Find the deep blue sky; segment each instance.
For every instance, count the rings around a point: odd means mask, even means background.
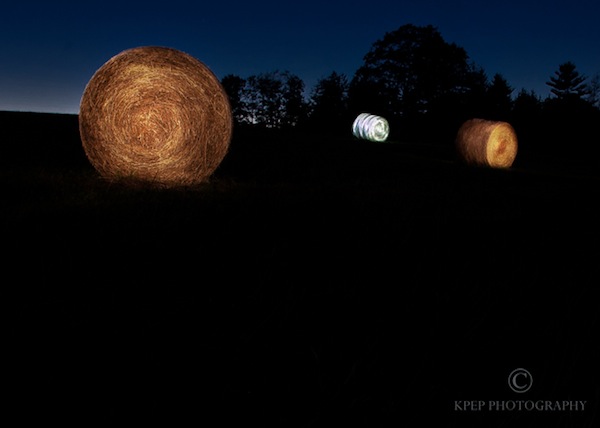
[[[522,87],[546,98],[549,89],[545,83],[562,62],[573,61],[580,72],[589,77],[600,72],[600,0],[574,0],[558,2],[544,2],[529,0],[495,2],[431,0],[349,0],[257,1],[217,0],[212,2],[171,0],[158,3],[125,1],[16,1],[4,2],[0,15],[0,110],[78,113],[80,100],[85,86],[96,70],[111,57],[125,49],[145,45],[169,46],[188,52],[209,66],[219,78],[231,73],[243,77],[275,70],[288,70],[304,80],[308,93],[316,81],[336,71],[351,78],[373,43],[386,33],[407,24],[436,26],[446,41],[463,47],[472,61],[483,67],[490,78],[500,72],[515,90],[514,96]]]

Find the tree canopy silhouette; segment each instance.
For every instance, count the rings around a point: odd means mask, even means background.
[[[228,95],[232,112],[234,123],[242,123],[245,119],[247,112],[247,107],[244,98],[244,93],[246,84],[246,80],[237,75],[229,74],[222,78],[221,83],[225,91]]]
[[[310,123],[320,131],[330,130],[334,132],[338,132],[348,118],[347,116],[348,100],[348,78],[343,74],[339,74],[335,71],[326,77],[319,80],[312,91],[310,98]]]
[[[574,63],[569,61],[559,65],[558,69],[546,84],[551,87],[551,95],[544,101],[543,114],[544,121],[547,125],[547,130],[543,138],[549,148],[556,151],[562,151],[561,156],[566,157],[573,157],[598,162],[600,151],[600,145],[597,140],[590,144],[596,134],[595,129],[600,118],[600,110],[591,103],[589,98],[590,90],[585,82],[587,78],[579,73]]]
[[[578,72],[574,63],[569,61],[559,65],[559,69],[555,72],[555,76],[551,76],[549,80],[546,84],[551,87],[551,93],[555,95],[558,99],[577,98],[582,98],[588,94],[589,90],[585,82],[587,78]]]
[[[452,104],[456,113],[456,105],[468,97],[470,92],[475,88],[485,91],[485,74],[470,62],[465,50],[453,43],[447,43],[433,25],[421,26],[406,24],[394,31],[386,33],[382,39],[376,41],[370,50],[364,57],[364,63],[357,71],[350,85],[349,91],[351,110],[355,113],[366,110],[386,117],[392,122],[402,121],[406,123],[420,123],[419,117],[435,114],[440,118],[442,109],[445,113]]]
[[[586,99],[592,105],[597,108],[600,108],[600,72],[592,76],[588,84],[589,93]]]
[[[496,73],[493,77],[492,81],[487,90],[486,96],[488,105],[488,112],[487,116],[491,119],[496,120],[501,120],[508,121],[513,105],[513,101],[511,96],[513,89],[508,83],[506,79],[500,74]]]
[[[564,62],[547,82],[552,94],[543,100],[532,91],[521,90],[513,99],[513,89],[502,75],[496,72],[490,81],[484,70],[473,62],[462,47],[445,41],[436,27],[406,24],[376,40],[363,58],[363,63],[349,81],[345,75],[334,72],[318,81],[313,89],[307,102],[304,96],[304,82],[297,76],[287,71],[275,71],[242,78],[234,75],[226,75],[221,81],[230,98],[233,115],[237,125],[252,125],[258,128],[286,128],[321,133],[327,131],[334,135],[345,135],[358,114],[365,112],[385,117],[390,124],[392,138],[413,141],[425,141],[444,144],[454,140],[456,131],[465,120],[476,117],[494,120],[513,121],[521,142],[520,149],[532,151],[554,149],[565,154],[564,141],[570,141],[570,151],[589,155],[589,139],[585,137],[600,119],[600,74],[596,74],[588,84],[572,62]]]
[[[287,71],[274,71],[250,76],[246,79],[231,74],[224,77],[221,82],[230,100],[233,115],[236,125],[249,124],[263,126],[267,128],[295,127],[307,117],[307,107],[304,98],[304,82],[296,75]]]

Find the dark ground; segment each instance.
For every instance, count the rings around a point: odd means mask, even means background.
[[[24,421],[75,423],[84,427],[93,422],[142,424],[164,420],[177,427],[183,418],[195,426],[363,427],[472,426],[598,427],[600,394],[598,300],[600,241],[599,174],[590,168],[532,157],[504,171],[467,167],[454,160],[450,145],[387,144],[283,136],[235,135],[229,154],[208,185],[178,190],[137,189],[102,181],[85,159],[78,137],[76,116],[11,114],[2,113],[0,174],[2,181],[3,306],[7,316],[4,372],[9,398],[4,404]],[[585,412],[456,412],[456,400],[587,400]],[[507,375],[518,366],[530,371],[535,382],[529,392],[517,395],[508,388]]]

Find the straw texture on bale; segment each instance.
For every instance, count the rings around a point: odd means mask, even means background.
[[[494,121],[475,118],[466,121],[461,126],[458,131],[455,143],[458,154],[461,160],[468,164],[496,168],[507,168],[511,166],[516,158],[518,145],[516,134],[513,128],[509,123],[501,121]]]
[[[380,116],[367,113],[361,113],[356,118],[352,126],[353,135],[358,138],[376,142],[384,142],[388,137],[390,129],[388,121],[384,118]]]
[[[233,123],[228,97],[218,79],[206,65],[188,54],[172,48],[153,46],[143,46],[123,51],[111,58],[95,72],[85,88],[80,104],[79,127],[83,148],[91,164],[105,178],[111,180],[124,179],[167,186],[192,185],[207,181],[226,155],[231,139]]]

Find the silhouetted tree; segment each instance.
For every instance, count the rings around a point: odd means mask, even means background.
[[[397,94],[391,92],[384,81],[375,79],[371,77],[366,69],[360,68],[355,74],[349,84],[348,89],[348,108],[351,115],[355,116],[364,112],[385,116],[389,116],[394,109],[393,103],[390,97],[394,97],[398,105]]]
[[[488,118],[494,120],[499,120],[508,121],[511,113],[513,101],[511,96],[513,89],[509,85],[506,79],[501,74],[496,73],[493,77],[492,81],[487,90],[486,98],[488,111]]]
[[[235,124],[243,123],[246,118],[247,113],[246,104],[244,99],[246,80],[236,75],[230,74],[222,77],[221,83],[229,98],[233,119]]]
[[[589,92],[586,100],[596,108],[600,108],[600,72],[594,75],[590,80],[588,84],[588,88]]]
[[[541,151],[545,149],[543,146],[544,140],[540,135],[542,128],[542,112],[543,104],[542,100],[533,90],[529,91],[521,89],[512,104],[512,108],[510,118],[510,122],[513,126],[517,135],[519,147],[519,151],[521,154],[525,153],[529,154],[536,151]]]
[[[308,113],[308,108],[307,103],[304,98],[304,93],[305,85],[301,78],[287,71],[282,74],[284,81],[283,89],[284,107],[284,116],[282,121],[282,125],[288,127],[293,127],[297,126],[306,120]]]
[[[551,95],[545,100],[543,108],[543,117],[546,133],[543,137],[549,147],[553,148],[564,158],[571,157],[583,161],[597,159],[597,155],[600,151],[600,142],[595,131],[600,120],[600,110],[594,107],[588,100],[590,91],[585,83],[586,77],[580,74],[572,62],[567,62],[560,65],[555,74],[546,84],[551,87]]]
[[[283,82],[278,71],[274,72],[264,73],[248,77],[245,92],[245,97],[249,123],[254,124],[263,125],[268,128],[276,128],[281,126],[284,112]]]
[[[489,81],[485,72],[482,68],[470,62],[471,71],[466,74],[464,78],[463,88],[459,91],[448,91],[440,95],[440,100],[436,103],[432,118],[437,121],[448,122],[450,118],[454,116],[456,125],[460,122],[473,117],[488,117],[490,108],[488,98]]]
[[[244,90],[243,101],[245,108],[245,122],[250,124],[259,125],[269,128],[278,128],[296,126],[306,115],[306,104],[303,93],[304,89],[304,82],[297,76],[287,71],[274,71],[248,77]]]
[[[470,84],[475,71],[464,49],[452,43],[447,43],[436,28],[431,25],[420,27],[408,23],[394,31],[386,33],[383,38],[375,42],[370,50],[364,57],[364,63],[357,71],[350,85],[350,104],[353,114],[367,109],[374,113],[383,115],[392,123],[402,123],[404,133],[409,125],[415,125],[420,129],[434,130],[434,127],[423,127],[423,117],[435,112],[435,117],[447,119],[453,128],[458,118],[457,100],[470,91]]]
[[[558,99],[575,98],[582,98],[589,93],[587,86],[584,82],[587,78],[578,72],[574,63],[569,61],[559,65],[559,69],[555,72],[555,76],[551,76],[550,79],[546,84],[551,87],[551,93],[555,95]]]
[[[310,121],[312,126],[320,131],[327,131],[338,132],[348,119],[348,78],[343,74],[339,74],[334,71],[328,76],[319,80],[313,90],[310,99]]]
[[[513,119],[523,119],[525,120],[529,117],[540,117],[542,110],[542,100],[533,90],[529,91],[521,89],[518,94],[513,103],[512,113]]]
[[[538,117],[541,115],[542,109],[542,100],[533,90],[529,91],[521,89],[517,95],[513,104],[512,113],[514,118],[521,117],[525,118],[532,115]]]

